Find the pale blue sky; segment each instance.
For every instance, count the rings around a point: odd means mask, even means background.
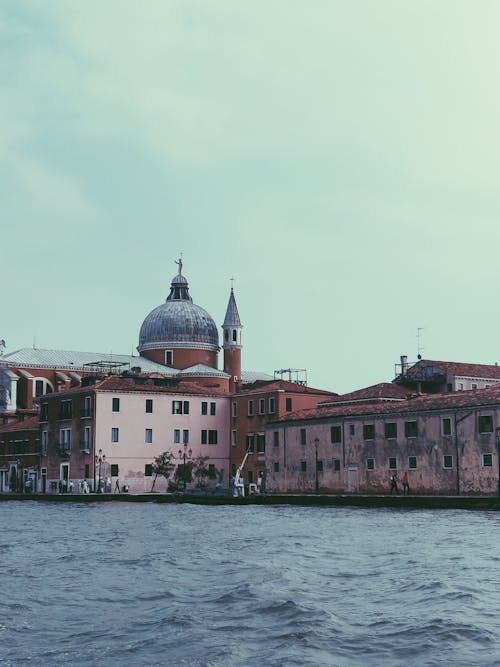
[[[24,346],[130,353],[137,345],[139,328],[146,314],[166,298],[181,250],[193,300],[222,324],[232,277],[243,327],[243,366],[248,370],[307,368],[310,385],[341,392],[392,378],[400,353],[417,358],[417,328],[422,327],[422,354],[428,358],[485,363],[500,362],[499,263],[500,2],[485,0],[364,0],[252,1],[0,0],[0,183],[2,314],[0,332],[9,352]]]

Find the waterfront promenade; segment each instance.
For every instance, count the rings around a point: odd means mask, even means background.
[[[480,510],[500,510],[500,496],[456,496],[404,495],[322,494],[274,494],[252,495],[243,498],[220,494],[200,493],[173,494],[161,493],[132,494],[128,493],[76,494],[10,494],[0,494],[0,501],[33,501],[63,503],[102,503],[115,502],[195,504],[200,505],[232,505],[236,506],[255,505],[266,505],[311,506],[326,507],[330,506],[349,507],[407,509],[457,509]]]

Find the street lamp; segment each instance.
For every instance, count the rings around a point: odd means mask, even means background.
[[[106,455],[102,453],[102,449],[99,449],[98,455],[95,455],[94,478],[94,492],[101,493],[101,473],[102,465],[106,460]],[[98,465],[98,485],[96,491],[96,473],[97,463]]]
[[[192,449],[187,450],[187,443],[184,443],[183,450],[179,449],[178,454],[179,459],[183,459],[183,490],[186,490],[187,481],[186,466],[186,459],[190,459],[192,455]]]
[[[314,439],[315,451],[315,493],[318,494],[319,492],[318,469],[318,448],[319,440],[317,437]]]
[[[498,495],[500,498],[500,427],[497,427],[496,430],[497,455],[498,467]]]

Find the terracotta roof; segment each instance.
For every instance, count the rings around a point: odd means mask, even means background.
[[[0,424],[0,433],[7,432],[17,431],[32,430],[39,430],[39,420],[38,416],[33,416],[24,419],[23,421],[15,421],[5,424]]]
[[[481,364],[428,360],[421,359],[408,369],[407,375],[411,377],[414,368],[415,372],[423,367],[435,367],[440,369],[449,375],[471,377],[477,377],[495,379],[500,379],[500,366],[493,364]]]
[[[373,416],[387,414],[410,413],[440,410],[457,410],[482,406],[500,406],[500,385],[487,388],[443,394],[427,394],[414,397],[403,401],[368,403],[360,403],[341,405],[332,405],[328,407],[319,407],[297,411],[275,421],[279,422],[298,421],[336,418],[340,417]]]
[[[238,395],[245,394],[279,391],[285,391],[290,393],[315,394],[322,396],[338,396],[333,392],[317,389],[284,380],[275,380],[265,381],[261,380],[243,386]]]
[[[318,407],[334,404],[365,403],[369,403],[383,401],[405,400],[408,396],[409,390],[393,383],[383,382],[345,394],[333,397],[327,401],[324,401],[318,404]]]

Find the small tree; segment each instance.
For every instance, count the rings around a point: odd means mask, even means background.
[[[173,454],[169,451],[165,451],[159,455],[155,458],[152,466],[152,470],[155,475],[152,486],[151,492],[153,492],[158,475],[163,476],[168,481],[172,473],[175,468],[175,464],[173,462]]]
[[[201,455],[193,459],[193,474],[196,480],[196,486],[201,489],[205,484],[205,479],[209,474],[209,469],[207,465],[209,458],[208,456],[201,456]]]

